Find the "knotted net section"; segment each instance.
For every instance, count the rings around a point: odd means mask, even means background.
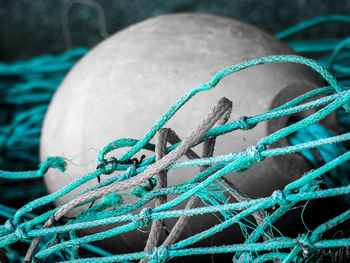
[[[350,109],[350,91],[343,87],[328,71],[315,61],[298,56],[280,55],[251,60],[225,69],[217,73],[209,83],[199,85],[179,99],[156,123],[141,140],[129,139],[118,139],[108,144],[100,152],[97,158],[97,168],[54,193],[42,197],[30,202],[18,210],[13,217],[0,227],[0,247],[4,247],[19,241],[31,243],[23,262],[43,262],[53,255],[63,253],[66,262],[117,262],[137,260],[144,262],[164,262],[172,258],[194,255],[232,253],[234,262],[263,262],[271,260],[275,262],[292,262],[310,259],[322,250],[350,246],[350,238],[327,238],[326,232],[349,220],[350,209],[332,218],[312,230],[306,231],[294,238],[287,237],[273,229],[273,225],[289,211],[306,201],[337,196],[346,197],[350,192],[349,183],[327,188],[322,187],[323,175],[333,169],[349,162],[350,152],[347,151],[316,169],[311,170],[281,190],[277,190],[267,197],[255,199],[250,198],[224,177],[229,173],[242,173],[258,162],[263,162],[266,158],[304,151],[330,144],[342,143],[350,139],[350,132],[279,148],[272,148],[272,144],[281,139],[320,121],[330,114],[340,109],[348,113]],[[228,124],[232,109],[232,102],[226,98],[220,99],[217,104],[187,137],[181,140],[171,128],[163,128],[171,117],[196,94],[215,88],[221,79],[241,70],[258,65],[270,63],[300,63],[310,67],[321,75],[330,85],[306,93],[272,110],[250,117],[244,116]],[[244,130],[251,129],[262,122],[296,113],[316,107],[316,112],[259,140],[257,144],[227,155],[213,156],[216,139],[222,135],[240,129]],[[152,225],[144,251],[115,255],[106,253],[103,257],[81,258],[79,252],[82,246],[92,242],[104,239],[142,228],[147,225]],[[244,229],[246,220],[250,215],[254,220],[254,229],[243,234],[245,238],[244,243],[204,247],[190,247],[198,242],[228,228],[234,224],[238,224]],[[226,219],[213,226],[188,238],[181,239],[181,235],[192,216],[207,213],[221,214]],[[31,216],[33,211],[54,201],[87,182],[98,178],[105,173],[113,176],[84,191],[63,205],[36,216]],[[23,173],[9,173],[4,175],[15,178],[30,178],[41,177],[49,168],[57,168],[63,171],[66,166],[64,158],[52,157],[44,162],[38,171]],[[167,185],[167,170],[199,165],[199,172],[186,182],[172,186]],[[75,232],[79,230],[111,225],[117,223],[121,225],[100,232],[79,237]],[[123,204],[123,198],[118,192],[129,188],[140,198],[131,204]],[[160,232],[164,230],[164,220],[170,218],[178,218],[177,222],[169,232],[165,240],[160,240]],[[107,154],[121,147],[131,147],[121,158],[106,158]],[[67,213],[78,207],[89,203],[91,207],[72,218],[67,218]],[[138,161],[133,157],[142,149],[154,151],[155,155]],[[222,194],[224,189],[236,202],[227,202]],[[203,144],[201,156],[192,149],[192,147]],[[185,209],[173,209],[181,203],[186,203]],[[155,199],[156,205],[153,209],[147,204]],[[184,155],[190,160],[182,162],[178,160]],[[168,200],[167,195],[177,195],[174,199]],[[207,200],[204,206],[200,205],[200,200]],[[153,137],[157,138],[154,145],[150,142]],[[140,213],[135,212],[138,208],[143,208]],[[93,202],[103,199],[98,204]]]

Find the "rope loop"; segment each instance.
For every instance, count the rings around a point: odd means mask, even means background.
[[[236,122],[240,129],[244,130],[248,130],[253,128],[258,124],[254,123],[256,124],[251,124],[247,122],[248,117],[246,116],[242,116],[238,118]]]
[[[291,202],[289,201],[288,201],[286,196],[284,192],[284,191],[279,190],[275,190],[271,196],[271,197],[275,202],[276,200],[278,204],[282,206],[287,205]]]
[[[149,224],[149,223],[152,219],[151,216],[152,212],[152,208],[148,207],[147,207],[143,209],[139,214],[135,216],[133,221],[138,224],[138,228],[141,228]]]
[[[152,253],[149,258],[151,263],[165,263],[169,256],[169,247],[167,246],[161,245],[163,246],[155,247]]]

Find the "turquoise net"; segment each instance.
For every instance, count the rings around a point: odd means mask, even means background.
[[[1,193],[0,216],[5,219],[0,227],[0,246],[13,261],[29,260],[36,262],[46,261],[51,262],[65,261],[74,262],[125,262],[147,258],[152,262],[164,262],[170,258],[194,255],[232,253],[232,262],[266,262],[272,260],[276,262],[305,262],[327,260],[328,255],[350,246],[349,232],[340,237],[326,234],[347,223],[350,217],[349,208],[312,229],[305,228],[305,232],[295,237],[287,237],[274,228],[274,224],[291,210],[301,205],[305,208],[308,201],[317,199],[337,197],[348,206],[350,189],[349,140],[350,85],[349,38],[341,39],[320,39],[313,41],[290,41],[290,45],[298,52],[314,57],[317,61],[305,57],[286,55],[266,57],[252,60],[221,70],[208,83],[197,86],[182,97],[164,114],[141,140],[119,139],[108,144],[99,152],[96,170],[80,178],[54,193],[46,195],[41,179],[48,169],[58,169],[64,172],[66,165],[64,157],[51,157],[39,165],[39,169],[33,169],[39,162],[37,152],[42,121],[51,97],[66,73],[88,49],[77,48],[57,56],[42,56],[26,61],[0,64],[0,85],[2,112],[0,123],[0,163]],[[176,112],[195,95],[215,88],[223,78],[250,67],[269,63],[297,63],[306,65],[318,73],[328,84],[324,87],[306,93],[273,110],[210,128],[198,140],[178,142],[167,148],[167,156],[175,155],[181,150],[186,153],[193,145],[202,144],[238,129],[253,129],[258,123],[314,108],[318,109],[316,113],[258,140],[257,144],[239,152],[221,156],[193,159],[183,162],[174,162],[169,159],[169,163],[157,164],[154,155],[138,163],[130,161],[142,149],[155,151],[156,146],[149,142]],[[221,179],[229,172],[242,172],[264,159],[296,152],[300,153],[316,167],[280,190],[275,190],[271,196],[252,200],[236,193],[237,203],[229,203],[223,194],[229,187]],[[169,245],[156,246],[150,250],[114,255],[89,243],[141,228],[159,220],[206,213],[220,213],[225,219],[207,230]],[[159,184],[158,173],[162,170],[205,165],[209,166],[190,180],[179,185],[160,188],[153,186]],[[244,243],[220,246],[202,247],[190,247],[195,243],[225,229],[234,224],[239,224],[245,239]],[[81,185],[102,175],[114,173],[112,177],[87,190],[72,200],[57,208],[49,204]],[[333,21],[349,23],[350,17],[334,15],[318,18],[302,23],[277,34],[282,39],[316,24]],[[123,197],[115,192],[126,182],[134,182],[143,175],[144,184],[134,186],[132,194],[140,198],[134,203],[123,204]],[[322,127],[318,122],[333,112],[338,113],[341,133],[336,134]],[[98,233],[79,237],[75,231],[120,222],[120,226]],[[83,204],[91,204],[101,197],[101,202],[65,221],[60,220],[70,209]],[[206,206],[182,210],[172,210],[176,206],[194,196],[199,197]],[[177,197],[154,208],[146,207],[150,201],[168,193]],[[119,159],[105,158],[108,153],[123,147],[131,148]],[[276,148],[267,147],[287,136],[291,146]],[[324,162],[320,167],[311,149],[316,149]],[[15,209],[11,204],[21,199],[31,199]],[[219,101],[219,106],[225,108],[222,114],[230,107],[227,100]],[[251,214],[255,218],[254,228],[245,221]],[[30,248],[18,246],[18,243],[31,244]],[[145,207],[138,213],[132,213],[140,207]]]

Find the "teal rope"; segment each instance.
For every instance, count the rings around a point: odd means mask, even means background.
[[[345,15],[341,15],[335,14],[333,15],[329,15],[317,17],[303,22],[291,27],[276,34],[276,37],[283,39],[294,34],[306,29],[322,23],[337,22],[349,23],[350,25],[350,17]]]
[[[245,206],[249,205],[251,210],[258,210],[259,206],[264,206],[268,207],[274,205],[281,201],[277,199],[274,200],[270,198],[261,198],[263,199],[249,201],[242,203],[236,203],[224,205],[220,207],[216,206],[210,207],[204,207],[188,210],[178,211],[180,210],[173,211],[169,211],[160,213],[152,212],[151,216],[151,220],[164,218],[177,217],[185,214],[190,215],[201,214],[205,212],[211,210],[211,212],[219,211],[223,209],[227,210],[238,209]],[[95,240],[99,240],[101,234],[106,238],[110,236],[114,236],[115,234],[119,234],[124,232],[124,230],[129,230],[129,231],[138,227],[138,222],[133,222],[126,225],[110,230],[104,232],[65,242],[51,248],[47,250],[49,254],[59,250],[63,247],[68,247],[76,245],[81,243],[94,241]],[[335,189],[329,189],[321,191],[321,195],[317,195],[317,193],[308,193],[314,195],[314,198],[324,198],[325,195],[329,196],[335,196],[339,194],[334,191],[329,191]],[[311,196],[306,196],[302,194],[291,194],[287,197],[289,201],[290,200],[294,200],[294,202],[298,202],[303,200],[307,200]],[[134,216],[128,215],[126,216],[115,218],[119,220],[117,221],[110,222],[113,223],[125,221],[131,221],[136,217]],[[230,222],[224,221],[219,227],[215,225],[215,229],[211,229],[212,232],[216,233],[215,230],[219,228],[227,227],[227,224],[234,222]],[[53,231],[48,229],[34,230],[31,232],[40,231]],[[262,204],[261,200],[269,201],[270,204]],[[237,220],[237,217],[242,217],[242,213],[240,216],[236,216],[236,218],[231,219],[231,221]],[[350,193],[349,187],[346,187],[345,192]],[[322,228],[325,232],[329,228]],[[347,220],[347,217],[342,219],[343,220]],[[250,205],[255,203],[256,205],[252,206]],[[245,213],[249,215],[250,211]],[[318,230],[317,234],[322,231]]]
[[[256,154],[260,154],[264,152],[264,151],[260,153],[253,150],[254,151],[249,151],[249,150],[242,155],[234,162],[229,164],[225,167],[211,176],[202,183],[201,182],[201,187],[205,187],[217,179],[224,174],[234,170],[238,171],[246,161],[242,161],[243,157],[246,157],[254,158],[249,161],[251,166],[258,159],[254,159]],[[130,223],[126,225],[112,231],[107,231],[103,233],[99,233],[95,235],[90,236],[90,238],[86,237],[79,241],[88,242],[88,240],[98,240],[102,238],[100,237],[106,238],[106,237],[115,235],[115,234],[134,229],[136,227],[140,224],[137,222],[133,222],[135,223]],[[342,96],[338,98],[326,107],[323,110],[325,116],[330,110],[329,105],[333,106],[332,111],[335,106],[339,107],[348,100],[348,96]],[[345,136],[334,136],[337,138],[328,138],[324,141],[320,140],[315,144],[325,143],[347,139],[349,139],[345,133]],[[310,143],[303,146],[305,147],[299,147],[293,146],[295,148],[282,151],[282,155],[283,154],[297,150],[301,150],[310,147],[314,147],[315,143],[311,146]],[[183,194],[180,198],[184,199],[187,194],[187,198],[195,193],[199,186],[196,186],[189,191],[185,194]],[[58,245],[57,245],[47,249],[49,254],[53,251],[57,251],[63,248],[63,243]],[[218,231],[219,227],[211,231],[206,234],[201,233],[201,237],[197,237],[201,239],[214,232]],[[68,241],[68,244],[72,244],[76,245],[77,239]],[[256,211],[256,205],[253,210],[247,210],[247,215],[251,213],[252,211]],[[242,212],[235,217],[244,217],[245,213]],[[196,241],[196,237],[196,236],[191,238],[192,239],[186,242],[190,242]],[[227,225],[229,220],[222,223],[222,224]],[[154,210],[156,211],[162,209],[159,207]],[[169,206],[169,203],[174,203],[174,199],[173,201],[166,204]],[[261,204],[260,203],[257,208],[261,208]],[[11,241],[12,240],[7,240],[7,243]],[[40,251],[38,257],[40,258]],[[320,113],[322,110],[318,112],[320,115]],[[270,207],[267,204],[266,207]],[[259,157],[259,159],[262,158],[263,157]],[[339,194],[339,191],[336,193]],[[253,152],[253,155],[249,155],[252,154]]]
[[[24,170],[33,169],[39,163],[38,152],[38,148],[42,122],[44,118],[47,106],[57,88],[65,75],[82,55],[87,53],[87,48],[76,48],[63,54],[54,56],[50,55],[42,56],[25,61],[18,61],[11,63],[0,63],[0,104],[7,109],[11,109],[3,115],[0,115],[0,154],[0,169],[13,170]],[[23,163],[24,168],[18,167],[19,162]]]
[[[189,100],[195,95],[199,92],[203,91],[207,91],[215,87],[219,82],[223,78],[234,73],[247,68],[261,64],[265,64],[283,62],[287,62],[298,63],[306,65],[310,67],[320,74],[335,90],[335,91],[340,92],[344,90],[340,85],[336,79],[324,68],[320,64],[315,61],[298,56],[286,55],[280,56],[272,56],[256,59],[250,60],[234,66],[225,69],[218,72],[212,79],[209,83],[199,85],[189,92],[187,93],[181,98],[160,118],[143,138],[135,145],[124,154],[120,159],[122,161],[129,159],[133,156],[145,146],[155,134],[157,130],[164,126],[165,123]],[[345,105],[343,105],[344,109],[348,112],[350,111],[350,104],[348,103]]]
[[[324,39],[310,40],[301,40],[303,41],[297,40],[292,40],[287,43],[297,52],[300,53],[317,53],[315,54],[322,52],[332,52],[338,45],[342,40],[343,42],[343,38],[338,39],[326,39],[322,38]]]
[[[241,245],[241,244],[207,248],[196,248],[177,250],[171,250],[171,247],[167,249],[167,253],[163,255],[168,258],[173,257],[195,255],[213,254],[232,253],[232,251],[263,251],[275,249],[280,249],[292,247],[298,245],[298,240],[288,239],[285,240],[269,241],[265,243],[260,243],[245,245],[247,244]],[[82,259],[70,261],[69,262],[75,263],[82,262],[86,263],[99,262],[115,262],[129,260],[138,260],[147,257],[152,259],[154,258],[158,258],[158,262],[164,262],[159,260],[160,258],[158,255],[159,251],[155,250],[155,253],[151,252],[139,252],[131,254],[124,254],[112,256],[111,257],[99,258]],[[312,245],[316,248],[322,248],[326,247],[326,242],[330,243],[332,247],[336,247],[347,246],[350,244],[347,240],[341,239],[336,240],[319,241]],[[165,260],[162,257],[161,260]],[[63,262],[68,263],[68,261]]]
[[[349,219],[349,210],[321,225],[312,232],[293,239],[281,236],[271,237],[269,241],[257,243],[262,234],[289,210],[301,201],[338,196],[350,197],[350,188],[348,174],[350,154],[347,147],[350,137],[348,126],[350,103],[350,70],[348,48],[348,38],[342,39],[293,43],[301,51],[333,51],[329,57],[319,58],[319,62],[297,56],[272,56],[244,62],[218,72],[209,83],[199,85],[182,97],[170,108],[141,140],[123,138],[112,142],[99,152],[97,163],[99,169],[81,177],[55,193],[35,199],[16,211],[0,205],[0,216],[10,219],[0,228],[0,248],[20,241],[27,242],[38,236],[51,236],[59,233],[66,236],[68,240],[47,246],[41,246],[36,256],[38,260],[45,259],[61,250],[69,250],[73,262],[104,262],[137,260],[147,256],[151,262],[163,262],[169,257],[193,255],[237,252],[236,259],[248,257],[255,262],[261,262],[276,258],[289,262],[296,260],[304,249],[311,252],[321,248],[341,247],[350,245],[350,239],[322,239],[324,233]],[[162,126],[187,102],[198,93],[215,88],[222,79],[243,69],[262,64],[283,62],[299,63],[309,66],[323,77],[330,85],[304,94],[277,108],[255,116],[240,118],[233,122],[212,129],[201,139],[199,143],[238,129],[252,129],[261,122],[318,107],[322,107],[316,113],[302,120],[261,139],[256,145],[237,153],[171,164],[167,169],[178,169],[183,167],[199,165],[213,165],[208,169],[202,172],[190,180],[179,185],[150,191],[141,186],[132,193],[141,197],[131,204],[122,205],[122,195],[109,195],[99,204],[77,215],[76,220],[71,220],[65,225],[46,228],[41,227],[58,209],[53,209],[34,217],[32,211],[52,202],[87,182],[103,174],[110,174],[116,171],[122,172],[85,191],[99,188],[117,182],[129,179],[147,169],[155,160],[153,155],[137,166],[113,162],[106,164],[105,156],[112,151],[122,147],[131,147],[119,160],[126,161],[142,149],[154,151],[156,147],[148,142]],[[6,152],[6,156],[1,156],[3,165],[8,165],[10,160],[17,158],[29,161],[33,164],[37,162],[31,149],[39,143],[40,126],[49,100],[65,74],[79,58],[86,53],[87,49],[76,49],[59,56],[43,56],[31,60],[12,63],[0,63],[0,76],[21,76],[23,82],[15,84],[11,90],[7,88],[12,85],[11,80],[0,84],[1,101],[6,104],[15,106],[12,123],[0,118],[0,149]],[[224,190],[221,185],[213,183],[229,172],[242,172],[256,163],[270,157],[297,152],[301,153],[315,165],[316,161],[310,153],[309,149],[315,149],[320,152],[325,164],[312,170],[287,186],[281,191],[276,191],[269,197],[237,203],[228,203],[221,197]],[[218,212],[224,215],[226,220],[213,227],[168,247],[158,247],[152,252],[138,252],[115,256],[86,244],[134,230],[147,224],[152,220]],[[240,224],[243,234],[249,226],[241,222],[249,215],[261,209],[266,209],[274,206],[280,206],[274,213],[268,214],[261,226],[256,226],[243,244],[206,248],[185,248],[222,230],[235,223]],[[29,172],[10,172],[0,169],[0,180],[39,178],[51,167],[65,171],[64,158],[54,157],[43,162],[38,170]],[[332,21],[350,23],[350,18],[346,16],[334,15],[314,19],[277,34],[282,39],[316,24]],[[334,111],[338,111],[343,134],[337,135],[323,128],[316,123]],[[150,201],[163,194],[178,195],[173,200],[153,209],[145,208],[138,214],[130,214]],[[185,210],[169,210],[196,194],[207,204],[203,207]],[[121,226],[103,232],[78,238],[73,231],[124,222]],[[77,259],[79,255],[77,248],[81,245],[105,257],[99,258]],[[283,148],[267,149],[267,146],[287,136],[292,145]],[[328,181],[328,189],[319,190],[320,179]],[[176,148],[179,144],[167,148],[168,153]],[[285,248],[287,252],[278,252],[280,248]],[[26,104],[30,109],[23,108],[21,104]],[[327,95],[321,98],[315,98],[320,95]],[[45,239],[43,243],[50,244]],[[335,74],[335,78],[328,70]],[[327,172],[330,176],[324,177]]]
[[[50,167],[54,168],[58,168],[63,173],[65,169],[65,165],[64,158],[60,157],[48,157],[44,162],[40,164],[40,166],[39,170],[31,172],[15,172],[1,171],[0,169],[0,178],[13,179],[24,179],[37,178],[41,178],[47,171]]]
[[[104,256],[112,256],[112,254],[102,249],[92,245],[88,244],[82,244],[82,247],[89,251],[91,251],[93,252],[97,255]],[[10,207],[5,206],[0,204],[0,216],[7,218],[12,218],[13,216],[16,212],[16,210]],[[36,217],[36,215],[32,214],[27,214],[28,219],[32,219]],[[3,226],[0,226],[0,235],[3,235],[4,231],[6,231]],[[20,259],[23,260],[23,259],[24,258]]]
[[[336,59],[342,50],[343,49],[350,43],[350,38],[346,38],[346,39],[340,42],[335,48],[329,58],[329,63],[328,61],[329,66],[329,70],[332,71],[333,71],[333,69],[335,62]]]

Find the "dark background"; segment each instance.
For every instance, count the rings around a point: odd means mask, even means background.
[[[0,0],[0,61],[10,61],[27,58],[47,53],[61,53],[71,46],[65,42],[64,31],[64,24],[68,24],[71,35],[71,42],[73,47],[79,46],[92,47],[102,40],[101,31],[103,27],[99,21],[96,7],[104,11],[106,31],[111,34],[131,24],[160,14],[182,12],[205,12],[223,15],[245,21],[258,26],[270,32],[275,33],[297,23],[317,16],[337,13],[350,15],[350,0],[296,0],[292,1],[286,0],[220,0],[216,1],[202,0],[181,0],[177,1],[159,0],[103,0],[99,1],[85,0],[74,1],[68,0]],[[327,37],[346,36],[350,34],[350,26],[338,23],[327,23],[299,33],[296,37],[305,39]],[[69,12],[69,19],[62,14]]]

